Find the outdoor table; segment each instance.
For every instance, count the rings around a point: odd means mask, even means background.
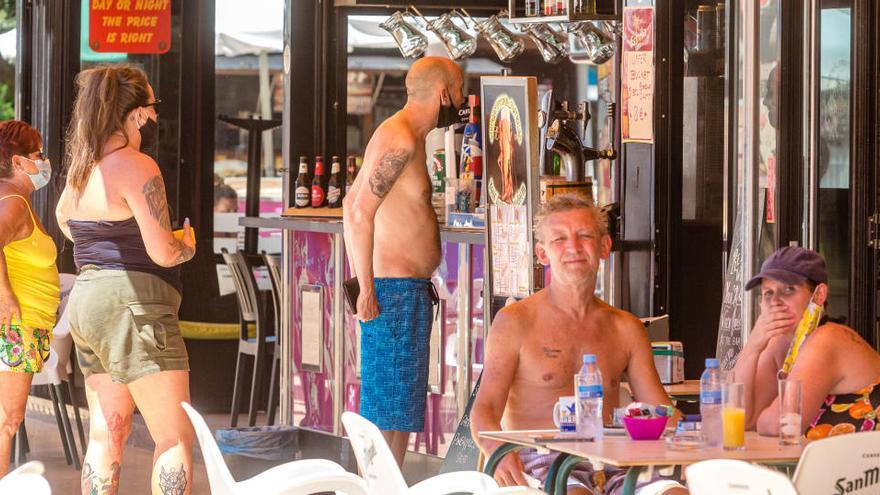
[[[521,430],[511,431],[480,432],[480,437],[504,443],[487,460],[484,471],[491,476],[505,454],[524,448],[534,448],[561,454],[550,465],[544,484],[546,493],[565,494],[568,476],[578,462],[589,461],[628,469],[623,488],[623,495],[633,495],[637,480],[643,469],[656,466],[683,466],[710,459],[733,459],[766,464],[795,464],[800,457],[803,446],[780,446],[778,437],[763,437],[754,432],[745,432],[745,449],[729,451],[721,448],[706,448],[691,450],[677,450],[669,448],[663,439],[652,441],[633,441],[625,434],[606,435],[601,442],[569,440],[553,441],[560,433],[556,430]]]

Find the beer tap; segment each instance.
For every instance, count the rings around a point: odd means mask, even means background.
[[[585,176],[584,162],[597,159],[614,159],[618,155],[613,148],[599,149],[583,146],[584,135],[591,116],[586,102],[579,102],[576,109],[569,109],[569,102],[564,101],[553,101],[551,110],[546,104],[538,114],[539,125],[545,137],[545,146],[547,150],[553,151],[560,155],[565,169],[566,181],[583,181]],[[609,115],[609,123],[613,129],[614,103],[609,103],[608,111]],[[581,123],[582,135],[578,135],[573,126],[577,122]]]

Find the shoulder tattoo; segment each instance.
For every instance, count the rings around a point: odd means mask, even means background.
[[[400,175],[411,156],[408,151],[401,149],[394,149],[385,153],[380,159],[378,165],[369,179],[369,183],[372,191],[378,198],[384,198],[391,189]]]
[[[166,191],[161,175],[157,175],[148,180],[143,187],[143,193],[147,202],[151,216],[166,230],[170,230],[171,226],[169,217]]]

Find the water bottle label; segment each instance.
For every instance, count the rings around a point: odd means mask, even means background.
[[[602,398],[603,396],[602,385],[581,385],[577,387],[578,397],[579,399]]]
[[[722,395],[720,391],[701,391],[700,396],[700,402],[703,404],[717,405],[721,405],[722,401]]]

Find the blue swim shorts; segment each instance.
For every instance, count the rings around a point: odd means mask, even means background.
[[[407,278],[375,278],[374,283],[380,314],[376,319],[361,323],[361,381],[360,414],[374,423],[382,430],[392,430],[408,432],[423,432],[427,387],[430,332],[431,334],[434,287],[429,279]]]

